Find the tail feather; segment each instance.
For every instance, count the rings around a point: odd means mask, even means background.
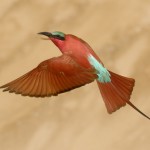
[[[150,117],[149,117],[141,111],[136,107],[129,101],[127,103],[133,108],[145,117],[150,120]]]
[[[99,88],[104,101],[108,112],[109,113],[111,114],[112,113],[119,109],[121,107],[125,106],[127,102],[129,105],[140,113],[147,118],[150,119],[149,117],[142,112],[129,101],[132,93],[135,82],[135,80],[134,79],[125,77],[117,74],[110,71],[109,72],[111,76],[111,82],[106,83],[102,83],[98,81],[97,80],[98,86]]]
[[[134,79],[125,77],[114,73],[110,71],[109,71],[111,75],[111,83],[114,87],[120,96],[127,101],[129,101],[131,95],[133,90],[134,84],[135,86],[135,81]]]

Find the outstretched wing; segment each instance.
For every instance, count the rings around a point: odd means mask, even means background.
[[[46,60],[39,64],[37,67],[26,74],[15,80],[0,87],[1,88],[6,88],[2,91],[7,91],[12,92],[26,96],[30,96],[41,97],[56,95],[73,89],[84,85],[93,81],[98,77],[94,74],[94,70],[92,69],[87,69],[82,67],[76,62],[75,62],[71,56],[64,54],[64,55]]]

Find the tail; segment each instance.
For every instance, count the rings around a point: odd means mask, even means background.
[[[111,76],[111,82],[106,83],[102,83],[98,81],[97,80],[98,86],[99,88],[104,101],[108,112],[109,113],[115,112],[117,110],[121,107],[125,106],[127,102],[127,104],[128,104],[137,111],[144,116],[149,119],[150,119],[149,117],[142,112],[129,101],[132,93],[135,82],[135,80],[134,79],[125,77],[114,73],[110,71],[109,72]]]

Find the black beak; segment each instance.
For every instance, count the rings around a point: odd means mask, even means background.
[[[44,35],[50,37],[52,37],[52,34],[48,32],[39,32],[38,34]]]

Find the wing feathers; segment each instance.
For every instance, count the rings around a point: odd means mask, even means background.
[[[36,85],[37,81],[37,78],[38,74],[36,74],[35,77],[31,77],[34,79],[32,79],[32,83],[31,83],[29,88],[28,89],[28,93],[32,96],[35,88],[37,87],[37,83]]]
[[[17,94],[21,94],[25,96],[29,96],[42,97],[55,95],[77,88],[93,81],[97,78],[97,75],[95,74],[95,70],[92,69],[94,68],[88,69],[82,67],[72,59],[72,57],[68,55],[62,55],[62,56],[55,58],[50,59],[45,61],[41,63],[34,69],[26,74],[15,80],[1,87],[0,88],[4,88],[3,92],[4,91],[7,91],[16,93]]]

